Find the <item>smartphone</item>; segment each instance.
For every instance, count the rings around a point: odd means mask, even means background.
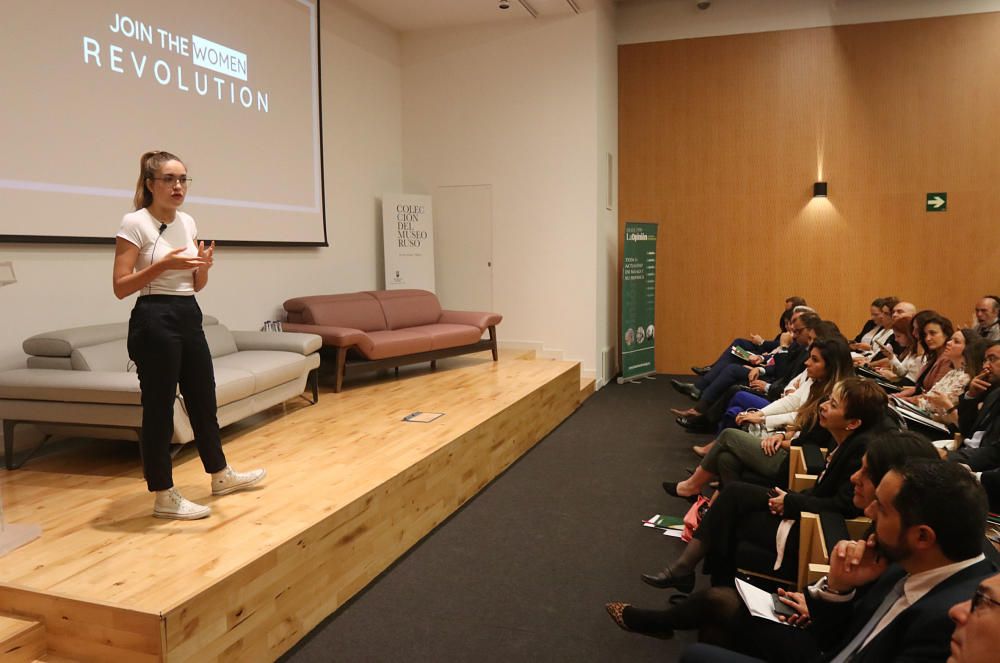
[[[795,609],[781,601],[780,596],[776,593],[771,593],[773,608],[775,615],[783,615],[789,617],[799,614]]]

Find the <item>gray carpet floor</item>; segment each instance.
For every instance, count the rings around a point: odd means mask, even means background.
[[[609,384],[585,402],[577,412],[337,612],[322,623],[280,660],[290,663],[324,661],[674,661],[695,636],[679,632],[673,640],[660,640],[621,631],[605,613],[604,603],[616,599],[644,607],[664,606],[673,591],[650,588],[640,581],[639,573],[656,570],[678,555],[684,544],[639,523],[656,512],[683,515],[687,503],[665,495],[659,483],[666,479],[680,479],[698,460],[689,447],[710,437],[689,434],[674,423],[669,407],[688,407],[692,402],[672,391],[667,375],[633,384]]]

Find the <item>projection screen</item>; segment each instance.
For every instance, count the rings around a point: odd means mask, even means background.
[[[123,214],[130,211],[142,152],[163,149],[182,157],[193,180],[183,209],[195,217],[201,237],[231,244],[326,245],[321,143],[318,0],[13,0],[5,3],[0,35],[2,106],[0,128],[0,242],[112,242]]]

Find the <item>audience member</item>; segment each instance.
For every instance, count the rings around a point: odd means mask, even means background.
[[[870,318],[860,332],[850,344],[850,350],[858,352],[868,352],[876,349],[874,343],[888,343],[892,334],[891,327],[891,319],[893,307],[900,302],[896,297],[884,297],[873,300],[870,307]]]
[[[915,383],[925,365],[924,356],[920,345],[912,335],[912,316],[904,314],[893,319],[892,327],[896,346],[901,349],[897,353],[892,346],[887,348],[886,358],[873,362],[873,366],[882,377],[892,382],[900,382],[911,385]]]
[[[952,607],[948,614],[955,626],[951,641],[951,651],[946,663],[994,663],[1000,655],[1000,575],[994,575],[982,581],[976,589],[971,599],[959,603]]]
[[[1000,383],[1000,341],[995,341],[988,344],[983,360],[984,368],[972,379],[957,405],[959,431],[963,437],[963,441],[959,449],[949,454],[948,459],[967,465],[976,473],[1000,467]]]
[[[1000,315],[1000,297],[993,295],[984,296],[976,305],[975,310],[976,323],[974,327],[975,331],[983,338],[989,341],[993,341],[1000,340],[1000,320],[997,315]]]
[[[759,485],[737,482],[724,486],[680,558],[659,573],[642,575],[644,582],[659,588],[675,587],[688,591],[694,586],[696,565],[704,559],[710,568],[714,584],[730,584],[735,570],[735,553],[741,539],[763,546],[776,546],[776,569],[785,563],[793,566],[798,546],[797,525],[801,511],[837,511],[850,518],[858,514],[853,505],[850,477],[859,467],[870,436],[884,422],[887,400],[884,392],[873,382],[850,377],[837,385],[832,398],[821,406],[819,421],[837,444],[829,453],[826,468],[813,488],[802,492],[789,493],[778,488],[769,489]],[[790,527],[780,524],[785,518],[794,522]]]
[[[967,472],[953,464],[921,459],[889,472],[877,486],[876,499],[867,509],[875,524],[875,533],[866,540],[839,542],[832,551],[830,574],[810,588],[805,597],[811,621],[809,632],[813,639],[800,638],[768,653],[767,661],[817,660],[833,662],[872,663],[884,661],[942,661],[949,653],[954,626],[948,616],[952,606],[975,594],[980,582],[996,572],[980,551],[985,528],[986,500],[982,490]],[[710,645],[696,645],[687,650],[681,660],[700,663],[754,659],[732,657],[732,652]],[[806,651],[812,643],[816,650]]]
[[[754,355],[749,366],[737,361],[719,359],[708,373],[700,377],[693,383],[686,383],[671,379],[672,386],[678,391],[685,394],[699,402],[694,406],[695,413],[700,413],[721,396],[733,385],[748,385],[755,380],[767,378],[776,379],[784,378],[797,365],[800,358],[807,353],[809,330],[820,321],[819,317],[814,313],[796,310],[792,318],[792,330],[793,336],[789,344],[779,346],[769,357]],[[681,411],[682,417],[687,412]]]
[[[606,605],[608,612],[620,627],[626,630],[658,637],[670,637],[674,630],[699,630],[699,641],[718,645],[760,656],[767,656],[766,652],[788,646],[814,655],[819,646],[812,641],[810,633],[750,616],[734,588],[716,587],[695,592],[687,600],[660,610],[640,609],[625,603],[615,602]],[[926,439],[913,433],[892,431],[875,435],[862,459],[862,466],[850,477],[854,489],[853,504],[862,511],[875,500],[876,486],[891,468],[902,466],[908,458],[937,459],[937,451]],[[779,589],[778,593],[784,603],[797,610],[796,614],[783,620],[800,627],[806,626],[810,618],[804,594]]]
[[[924,352],[925,362],[925,367],[918,377],[913,387],[908,387],[899,392],[898,396],[915,402],[916,397],[930,390],[937,381],[954,368],[949,358],[944,357],[944,349],[947,342],[954,334],[954,328],[950,320],[933,311],[921,311],[914,318],[915,336],[919,341]]]
[[[900,301],[892,308],[891,316],[893,321],[905,315],[912,318],[917,312],[916,306],[910,302]]]
[[[723,485],[739,480],[747,469],[772,483],[781,482],[781,469],[787,467],[788,448],[794,443],[801,444],[806,440],[819,446],[828,446],[830,442],[829,432],[819,424],[820,404],[828,399],[836,384],[853,373],[849,349],[841,338],[817,339],[810,347],[806,368],[807,378],[796,391],[756,412],[744,414],[743,420],[766,427],[769,431],[786,430],[762,438],[740,429],[725,429],[691,477],[679,483],[665,481],[663,485],[668,494],[681,497],[697,496],[706,485],[717,478],[721,478]]]

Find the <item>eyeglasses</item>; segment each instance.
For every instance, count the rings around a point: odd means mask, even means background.
[[[983,363],[994,362],[1000,362],[1000,357],[995,356],[985,355],[983,359]]]
[[[178,183],[184,188],[188,187],[193,180],[186,176],[164,176],[162,177],[151,177],[150,179],[161,181],[168,185],[171,188]]]
[[[971,607],[970,612],[974,612],[985,604],[990,604],[1000,606],[1000,602],[988,596],[981,590],[977,590],[974,595],[971,601]]]

